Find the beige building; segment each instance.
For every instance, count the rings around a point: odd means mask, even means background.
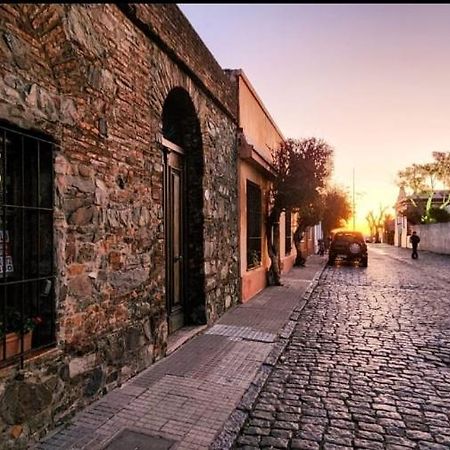
[[[240,270],[241,289],[242,301],[245,302],[267,286],[266,276],[267,270],[270,266],[270,260],[267,249],[267,243],[265,219],[267,208],[267,196],[273,174],[271,150],[277,147],[284,137],[267,110],[242,70],[227,71],[236,86],[238,101],[238,120],[239,132],[238,150],[239,154],[238,169],[239,188],[238,193],[239,202]],[[290,214],[283,213],[280,222],[280,251],[282,272],[286,272],[292,268],[295,257],[295,250],[292,244],[293,221]]]

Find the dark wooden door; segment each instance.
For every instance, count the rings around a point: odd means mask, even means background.
[[[184,308],[184,266],[185,262],[184,253],[184,207],[183,203],[184,181],[184,163],[183,156],[179,148],[179,152],[171,151],[167,156],[166,179],[166,247],[167,289],[167,303],[169,334],[183,326],[185,313]]]

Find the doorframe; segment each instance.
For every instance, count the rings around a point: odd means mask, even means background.
[[[186,303],[186,285],[187,255],[186,230],[186,218],[185,214],[186,202],[186,167],[185,152],[183,148],[167,139],[161,133],[157,133],[157,141],[160,145],[163,153],[163,209],[164,231],[165,276],[165,283],[167,322],[170,335],[171,333],[170,327],[169,298],[172,292],[171,279],[169,279],[170,264],[168,251],[172,241],[172,237],[168,228],[169,220],[169,210],[168,206],[170,201],[169,192],[170,194],[169,159],[169,154],[173,152],[183,158],[182,180],[181,191],[182,211],[183,217],[181,225],[182,239],[182,245],[181,249],[183,257],[183,262],[181,274],[182,298],[182,310],[184,326],[186,324],[187,310],[188,306]]]
[[[182,155],[185,156],[185,152],[184,149],[176,144],[165,138],[164,138],[162,134],[158,134],[158,142],[163,146],[163,152],[165,148],[166,149],[165,154],[169,153],[173,151]],[[169,152],[166,152],[168,148]]]

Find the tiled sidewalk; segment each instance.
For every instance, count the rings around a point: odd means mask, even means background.
[[[246,411],[264,382],[287,341],[293,328],[294,321],[298,316],[317,280],[326,261],[325,257],[311,256],[304,268],[295,268],[283,277],[284,286],[267,288],[247,303],[233,308],[203,334],[192,339],[170,355],[142,372],[80,413],[64,428],[53,433],[34,448],[41,450],[65,449],[114,450],[187,449],[228,448],[244,420]]]

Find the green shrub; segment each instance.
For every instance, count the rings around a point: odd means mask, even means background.
[[[430,216],[433,221],[438,223],[445,222],[449,222],[450,220],[450,215],[447,210],[439,208],[434,207],[430,209],[429,217]]]

